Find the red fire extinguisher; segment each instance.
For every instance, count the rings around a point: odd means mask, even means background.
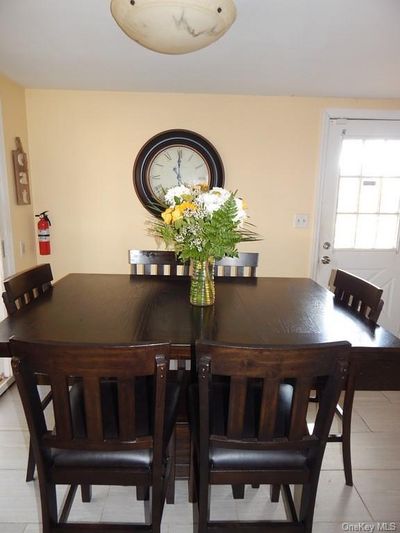
[[[50,242],[50,232],[49,227],[52,225],[47,215],[48,211],[44,211],[38,215],[35,215],[35,217],[39,217],[38,228],[38,233],[39,247],[40,255],[48,255],[51,253]]]

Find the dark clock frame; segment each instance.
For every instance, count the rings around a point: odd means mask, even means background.
[[[154,195],[148,181],[149,176],[148,173],[149,167],[155,156],[161,151],[171,146],[182,146],[191,148],[197,151],[205,160],[209,166],[210,174],[209,187],[223,187],[225,178],[223,163],[216,149],[209,141],[199,134],[189,130],[177,129],[172,129],[160,133],[148,140],[140,150],[135,160],[133,168],[133,181],[136,193],[144,206],[152,215],[159,216],[165,208]]]

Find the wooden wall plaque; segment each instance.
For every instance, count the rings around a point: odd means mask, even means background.
[[[17,137],[15,138],[17,149],[12,151],[16,189],[17,205],[28,205],[31,203],[30,194],[29,181],[29,177],[27,161],[27,157],[23,150],[22,144],[20,139],[21,138]]]

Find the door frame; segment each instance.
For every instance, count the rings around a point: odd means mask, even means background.
[[[1,236],[4,242],[4,249],[5,257],[3,257],[3,251],[0,244],[0,257],[3,263],[4,276],[6,277],[12,275],[15,271],[15,265],[13,245],[13,240],[10,205],[8,182],[8,175],[6,161],[6,150],[4,134],[4,127],[1,100],[0,101],[0,227],[3,233]]]
[[[15,263],[14,256],[10,205],[8,183],[8,175],[6,161],[6,148],[5,143],[3,118],[1,100],[0,101],[0,218],[1,238],[5,244],[0,243],[0,294],[3,290],[3,276],[6,277],[15,272]],[[9,388],[14,381],[14,377],[11,370],[10,359],[4,358],[0,360],[0,372],[4,372],[7,378],[0,383],[0,396]],[[0,297],[0,306],[2,306],[0,314],[0,320],[6,316],[6,311],[2,300]],[[4,258],[2,246],[4,246]]]
[[[320,237],[320,230],[322,210],[322,199],[325,183],[327,179],[326,172],[326,166],[328,151],[328,145],[329,123],[331,119],[344,120],[400,120],[400,110],[396,109],[365,109],[343,108],[327,108],[324,112],[322,119],[320,152],[315,197],[315,219],[311,259],[312,263],[310,270],[312,279],[316,281],[320,249],[319,243]]]

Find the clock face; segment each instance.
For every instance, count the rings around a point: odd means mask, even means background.
[[[224,169],[220,156],[212,144],[199,134],[186,130],[168,130],[153,137],[142,147],[137,156],[134,165],[133,174],[135,190],[140,200],[147,210],[158,217],[165,207],[164,198],[166,192],[169,188],[181,185],[206,184],[211,188],[216,186],[223,187],[224,183]]]
[[[192,148],[187,146],[177,144],[161,150],[155,155],[148,168],[147,175],[147,183],[154,196],[161,204],[164,203],[164,196],[167,189],[180,185],[205,184],[210,184],[210,169],[206,160],[199,152]]]

